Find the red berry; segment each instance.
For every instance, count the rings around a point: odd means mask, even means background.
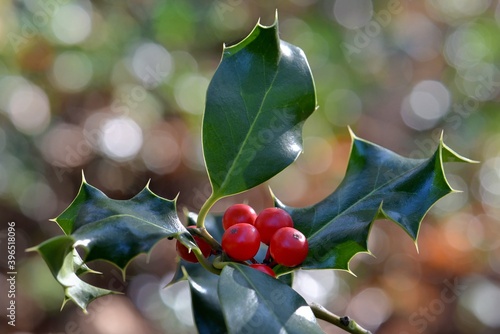
[[[177,252],[181,258],[189,262],[197,263],[198,261],[193,251],[192,251],[181,243],[178,239],[176,243],[176,248]],[[212,249],[210,245],[202,238],[198,236],[193,236],[204,257],[208,257],[211,253]],[[195,226],[189,226],[186,228],[195,228]]]
[[[305,236],[299,231],[290,227],[284,227],[276,232],[271,239],[270,248],[270,253],[273,259],[279,264],[289,267],[294,267],[302,263],[306,259],[308,252],[308,242]]]
[[[229,207],[225,212],[222,220],[224,229],[227,230],[229,227],[239,223],[245,223],[253,225],[257,215],[253,208],[248,205],[244,204],[236,204]]]
[[[271,239],[274,234],[280,229],[284,227],[293,227],[293,221],[291,217],[285,210],[278,208],[267,208],[260,212],[255,221],[255,226],[258,230],[261,236],[261,241],[266,244],[269,245]]]
[[[232,226],[223,233],[222,240],[222,248],[230,257],[238,261],[245,261],[254,257],[258,252],[260,245],[260,236],[258,230],[252,225],[243,223],[239,223]]]
[[[254,264],[250,264],[250,267],[265,273],[275,278],[276,276],[276,275],[272,269],[268,266],[264,264],[260,264],[256,263]]]

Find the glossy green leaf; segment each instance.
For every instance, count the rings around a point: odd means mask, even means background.
[[[219,281],[219,276],[209,272],[199,265],[191,265],[185,268],[190,288],[193,313],[195,323],[200,334],[210,334],[227,333],[227,330],[217,292],[217,288]]]
[[[198,263],[191,263],[181,259],[178,256],[178,265],[174,276],[168,286],[170,286],[182,280],[188,280],[190,288],[193,313],[195,324],[200,334],[223,333],[227,333],[227,331],[220,306],[219,298],[217,294],[217,288],[219,276],[211,273],[205,269]],[[222,220],[222,216],[217,216],[209,215],[206,219],[205,226],[211,235],[220,242],[223,233]],[[187,216],[188,225],[196,225],[197,214],[188,211]]]
[[[175,201],[167,200],[152,193],[147,186],[130,200],[118,200],[110,199],[103,193],[83,180],[79,193],[69,207],[54,220],[58,223],[66,234],[72,236],[75,240],[75,246],[84,247],[86,255],[85,260],[86,262],[98,259],[106,260],[116,265],[123,270],[132,259],[141,253],[147,253],[161,238],[178,236],[183,232],[188,234],[179,219],[176,212]],[[190,246],[196,247],[195,243]]]
[[[117,294],[118,292],[100,288],[87,283],[79,278],[79,275],[86,272],[93,272],[82,261],[77,251],[73,248],[74,240],[71,236],[59,236],[48,240],[35,247],[28,249],[28,251],[37,251],[46,262],[53,275],[63,288],[65,295],[63,306],[68,300],[72,300],[81,308],[85,311],[89,303],[93,300],[99,297],[111,294]]]
[[[316,321],[314,314],[304,299],[286,284],[266,274],[243,265],[232,264],[224,267],[219,280],[218,292],[229,333],[257,333],[276,334],[293,333],[302,334],[323,333]]]
[[[295,208],[284,205],[276,198],[276,204],[289,212],[292,216],[296,228],[303,232],[309,243],[309,255],[300,267],[308,269],[348,269],[349,260],[358,252],[367,252],[367,240],[373,220],[384,217],[398,224],[416,241],[422,219],[436,201],[453,191],[446,180],[442,163],[451,161],[472,162],[460,156],[449,148],[441,141],[433,155],[427,159],[411,159],[403,157],[389,150],[358,138],[353,135],[353,139],[350,157],[345,177],[337,189],[321,202],[305,208]],[[276,268],[279,273],[286,272],[292,269],[280,267]]]
[[[277,20],[272,26],[266,27],[258,24],[247,38],[236,45],[224,48],[222,60],[208,87],[205,112],[202,126],[203,150],[207,169],[213,189],[213,198],[219,198],[247,190],[264,182],[281,171],[294,161],[302,150],[302,139],[301,130],[304,122],[316,108],[315,89],[310,69],[303,51],[297,47],[279,39]]]
[[[131,260],[142,253],[149,253],[155,244],[161,239],[167,237],[176,237],[187,246],[193,248],[197,247],[193,239],[179,220],[176,211],[175,200],[171,201],[160,197],[151,192],[147,186],[139,193],[130,200],[116,200],[108,198],[105,194],[90,185],[83,179],[78,195],[66,210],[53,220],[60,225],[66,235],[52,239],[32,249],[39,251],[45,260],[56,278],[66,290],[68,298],[74,300],[80,307],[85,308],[97,296],[110,293],[79,280],[78,275],[92,271],[85,263],[94,260],[103,260],[113,263],[124,272]],[[83,260],[76,251],[77,247],[83,250]],[[73,280],[79,284],[72,284]]]

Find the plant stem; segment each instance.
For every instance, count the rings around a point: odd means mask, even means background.
[[[204,228],[205,219],[208,213],[212,206],[216,203],[219,198],[212,193],[208,199],[205,202],[201,208],[198,215],[197,222],[197,227],[200,228]]]
[[[350,319],[346,316],[347,317],[340,317],[336,315],[329,311],[321,305],[316,303],[312,303],[308,306],[310,306],[316,318],[321,319],[335,325],[340,328],[350,333],[357,334],[371,334],[371,332],[358,325],[354,320]]]

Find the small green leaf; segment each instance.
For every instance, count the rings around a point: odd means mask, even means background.
[[[316,321],[314,314],[304,299],[287,285],[273,278],[266,274],[243,265],[232,264],[224,267],[219,280],[218,292],[229,333],[264,333],[268,334],[289,333],[323,333]]]
[[[53,220],[62,228],[66,235],[49,240],[31,249],[38,251],[47,263],[54,276],[65,289],[67,299],[71,299],[83,309],[95,298],[112,292],[108,290],[100,289],[80,280],[77,276],[92,271],[85,262],[101,259],[113,263],[124,272],[132,259],[142,253],[149,253],[155,244],[161,239],[167,237],[176,237],[187,246],[193,248],[197,247],[193,239],[181,223],[176,212],[175,200],[171,201],[160,197],[151,192],[147,186],[138,194],[129,200],[112,200],[100,191],[87,183],[83,177],[81,188],[76,197],[67,209]],[[81,258],[76,250],[77,246],[84,250]]]
[[[103,193],[83,180],[79,193],[69,207],[54,220],[58,223],[66,234],[72,236],[75,241],[75,246],[84,247],[86,255],[85,260],[87,262],[98,259],[106,260],[116,265],[123,270],[132,259],[141,253],[147,253],[161,239],[167,237],[177,237],[183,232],[188,234],[177,216],[175,205],[175,201],[167,200],[152,193],[147,186],[139,193],[130,200],[118,200],[110,199]],[[188,244],[189,236],[183,240]],[[197,247],[192,242],[191,247]]]
[[[386,217],[399,225],[416,241],[422,219],[436,201],[453,191],[446,180],[442,163],[450,161],[473,162],[456,154],[441,141],[435,153],[429,159],[413,159],[405,158],[391,151],[356,137],[352,133],[353,139],[350,157],[345,177],[337,189],[321,202],[305,208],[294,208],[286,206],[276,199],[276,205],[285,209],[291,214],[295,225],[309,240],[309,254],[301,267],[307,269],[342,269],[347,270],[350,259],[358,252],[367,252],[367,239],[373,221],[380,217]],[[290,268],[278,267],[274,269],[279,273],[288,272]]]
[[[277,20],[272,26],[266,27],[258,24],[247,38],[236,45],[224,48],[222,60],[208,88],[202,131],[204,156],[213,191],[212,198],[219,198],[247,190],[264,182],[281,171],[294,161],[302,150],[302,139],[301,130],[304,122],[316,108],[315,89],[311,72],[303,51],[297,47],[279,39]]]
[[[84,265],[76,250],[72,247],[74,243],[74,239],[69,236],[59,236],[48,240],[35,247],[28,249],[28,251],[37,251],[46,262],[49,268],[54,276],[64,289],[65,297],[63,307],[68,300],[72,300],[81,308],[85,311],[89,303],[96,298],[110,294],[115,294],[119,293],[110,290],[99,288],[85,282],[78,277],[83,267],[83,272],[94,272]]]

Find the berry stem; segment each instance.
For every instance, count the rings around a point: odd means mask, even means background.
[[[316,318],[321,319],[330,323],[350,333],[355,334],[371,334],[371,332],[365,329],[359,325],[353,320],[346,316],[345,317],[341,317],[329,311],[321,305],[316,303],[312,303],[308,306],[310,306]]]

